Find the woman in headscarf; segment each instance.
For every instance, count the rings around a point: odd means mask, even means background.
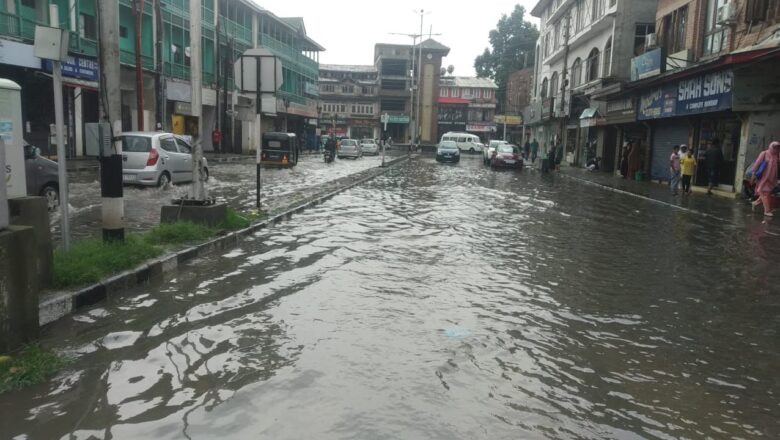
[[[761,153],[758,157],[753,166],[754,174],[763,168],[761,175],[757,182],[755,191],[759,196],[759,200],[764,204],[764,216],[773,216],[772,194],[778,183],[778,163],[780,160],[780,142],[772,142],[767,150]]]
[[[631,142],[627,140],[624,144],[621,152],[620,171],[621,174],[624,179],[628,177],[629,164],[628,159],[630,148]]]

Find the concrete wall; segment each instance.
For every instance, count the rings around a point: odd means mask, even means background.
[[[39,289],[38,278],[36,271],[35,251],[36,245],[34,230],[30,227],[22,226],[12,226],[0,232],[0,353],[7,353],[37,338],[39,333],[38,293]]]

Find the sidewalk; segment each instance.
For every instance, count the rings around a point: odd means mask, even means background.
[[[748,202],[739,196],[735,199],[695,192],[689,195],[683,195],[681,191],[677,196],[673,196],[668,185],[648,182],[638,182],[620,178],[604,172],[592,172],[585,169],[570,167],[563,167],[560,172],[561,176],[587,184],[598,186],[604,189],[644,199],[678,209],[721,220],[727,222],[733,222],[738,218],[750,217],[755,215],[761,219],[761,209],[754,214]]]

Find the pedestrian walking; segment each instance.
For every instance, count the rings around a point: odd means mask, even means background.
[[[684,144],[681,148],[682,154],[681,164],[682,174],[682,188],[684,194],[691,194],[691,184],[695,171],[697,160],[693,157],[692,150],[688,149]]]
[[[772,217],[774,208],[773,203],[773,193],[778,184],[778,161],[780,161],[780,142],[772,142],[767,150],[761,153],[753,165],[754,175],[757,180],[756,191],[760,198],[753,204],[754,209],[759,203],[763,203],[765,216]]]
[[[626,141],[623,145],[622,152],[621,150],[620,173],[625,180],[628,176],[628,156],[629,156],[631,141]]]
[[[720,168],[724,158],[720,145],[719,139],[713,138],[710,142],[709,148],[705,153],[705,162],[708,172],[709,185],[707,194],[712,196],[712,190],[718,183]]]
[[[555,149],[554,158],[555,156],[555,170],[559,172],[560,172],[560,166],[562,162],[564,153],[563,143],[559,140]]]
[[[529,141],[527,139],[526,141],[523,148],[524,152],[524,158],[525,160],[529,160],[530,159],[531,145]]]
[[[538,154],[539,148],[539,144],[535,137],[530,145],[531,149],[531,160],[532,164],[534,164]]]
[[[673,195],[677,195],[680,182],[681,172],[681,164],[679,152],[681,147],[678,145],[673,146],[673,151],[670,157],[670,184],[671,190]]]
[[[638,144],[630,143],[630,148],[628,156],[628,177],[630,180],[634,180],[636,175],[640,168],[640,147]]]

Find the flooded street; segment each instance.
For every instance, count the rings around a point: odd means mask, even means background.
[[[27,439],[717,439],[780,439],[780,302],[776,258],[780,245],[777,225],[765,225],[750,216],[726,222],[534,172],[492,172],[477,158],[466,158],[458,165],[439,165],[431,158],[418,158],[255,236],[234,251],[191,262],[171,279],[124,294],[45,328],[43,343],[74,358],[64,372],[46,384],[0,396],[0,438]],[[233,205],[251,205],[251,190],[225,188],[222,196]],[[318,180],[307,173],[307,184]]]
[[[320,156],[303,156],[299,165],[291,169],[264,169],[262,174],[263,190],[262,195],[263,209],[272,212],[279,207],[289,204],[296,193],[315,192],[320,185],[380,165],[381,157],[364,157],[358,160],[339,160],[331,164],[325,164]],[[247,161],[224,163],[209,163],[210,177],[208,184],[210,195],[236,209],[256,209],[256,167],[251,157]],[[190,184],[181,184],[165,188],[124,186],[125,227],[132,232],[147,230],[159,224],[161,207],[175,199],[187,196]],[[97,176],[79,176],[70,183],[71,198],[70,198],[72,233],[76,239],[100,236],[102,229],[100,183]],[[50,217],[55,240],[60,242],[58,211]]]

